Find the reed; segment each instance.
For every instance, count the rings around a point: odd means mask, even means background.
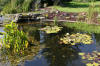
[[[88,13],[87,18],[88,16],[87,23],[89,24],[93,23],[95,19],[96,16],[94,16],[95,10],[95,2],[94,4],[95,0],[91,0],[91,3],[89,4]]]

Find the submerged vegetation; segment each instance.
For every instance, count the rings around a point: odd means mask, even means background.
[[[21,54],[18,54],[16,55],[16,53],[13,53],[10,51],[6,49],[6,50],[2,50],[0,58],[1,57],[1,59],[2,61],[0,61],[0,63],[5,64],[8,63],[8,60],[11,63],[9,64],[10,66],[16,66],[19,65],[19,64],[21,65],[23,65],[26,60],[31,60],[34,59],[35,56],[37,55],[40,49],[40,46],[38,45],[37,46],[32,46],[24,50],[24,52],[21,52]],[[22,64],[20,64],[21,62]],[[19,52],[20,53],[20,52]]]

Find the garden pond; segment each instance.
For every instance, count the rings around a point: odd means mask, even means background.
[[[100,64],[100,34],[90,33],[78,30],[73,29],[66,27],[64,27],[60,24],[58,25],[61,27],[63,27],[60,31],[56,33],[47,34],[45,31],[41,30],[38,29],[44,28],[46,24],[47,25],[51,25],[47,23],[44,25],[45,24],[38,22],[34,23],[24,23],[18,24],[18,28],[19,30],[23,30],[28,37],[29,40],[32,46],[30,47],[26,50],[24,51],[26,52],[22,54],[24,55],[15,56],[17,55],[12,54],[11,55],[9,51],[7,55],[4,53],[0,53],[0,66],[86,66],[86,65],[88,66],[92,64]],[[68,35],[70,34],[71,36],[77,34],[77,35],[81,35],[83,34],[88,35],[90,36],[92,41],[91,44],[84,44],[84,42],[77,45],[73,45],[61,44],[60,39],[61,38],[66,34]],[[0,27],[0,32],[4,32],[3,29],[3,27]],[[88,59],[87,57],[88,54]],[[83,37],[82,39],[84,39]],[[78,40],[77,38],[76,40]],[[91,57],[92,55],[92,59]]]

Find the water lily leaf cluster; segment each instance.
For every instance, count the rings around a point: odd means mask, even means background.
[[[61,43],[63,44],[67,44],[74,45],[82,43],[85,44],[91,44],[93,41],[91,36],[86,34],[79,34],[81,33],[72,34],[66,33],[68,34],[65,34],[63,38],[60,39]]]
[[[55,26],[46,26],[46,27],[39,29],[44,31],[48,34],[53,33],[55,33],[59,32],[62,28],[63,27]]]
[[[78,54],[82,56],[81,57],[86,63],[86,66],[99,66],[100,64],[100,52],[96,51],[91,52],[93,53],[80,53]],[[87,61],[88,62],[86,62],[86,61]]]

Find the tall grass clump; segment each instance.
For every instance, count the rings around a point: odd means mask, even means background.
[[[26,49],[28,46],[28,42],[27,37],[23,31],[19,31],[18,28],[18,26],[13,22],[9,23],[11,24],[5,25],[4,31],[5,31],[3,40],[2,41],[2,46],[3,44],[2,49],[5,49],[11,51],[13,53],[19,53]]]
[[[31,6],[31,3],[35,0],[9,0],[4,6],[2,12],[2,13],[6,14],[4,13],[11,13],[24,12],[28,12],[30,10]]]
[[[19,7],[19,4],[18,3],[19,0],[9,0],[8,3],[5,4],[5,6],[3,8],[2,12],[4,14],[8,13],[11,14],[11,13],[16,13],[18,9],[19,10],[18,6]],[[21,1],[21,0],[20,0]]]
[[[29,10],[30,6],[30,5],[33,0],[24,0],[23,5],[22,3],[22,8],[23,12],[27,12]]]
[[[91,4],[90,2],[88,10],[88,14],[87,17],[88,15],[87,23],[90,24],[94,22],[96,16],[94,16],[95,11],[96,13],[95,9],[95,5],[94,1],[96,0],[91,0]]]
[[[0,10],[2,10],[5,5],[6,4],[11,0],[0,0]]]
[[[3,9],[2,14],[6,14],[7,13],[11,14],[12,13],[16,13],[16,9],[12,7],[11,8],[11,3],[9,3],[5,5]]]

